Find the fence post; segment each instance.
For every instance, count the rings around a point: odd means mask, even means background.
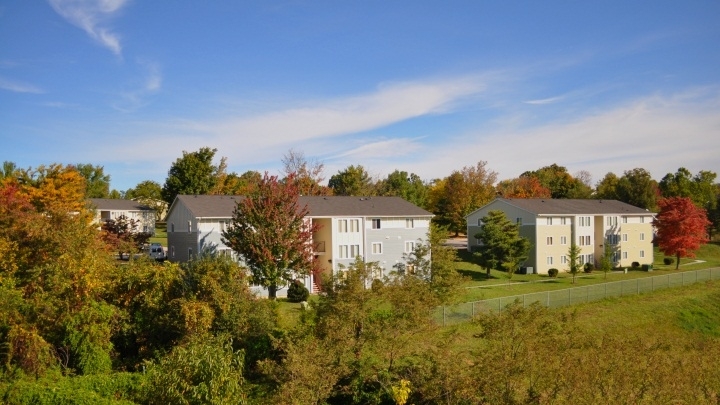
[[[639,283],[639,279],[636,279],[636,288],[637,292],[636,295],[639,295],[640,293]]]
[[[547,295],[547,308],[550,308],[550,293],[548,290]]]
[[[472,302],[471,305],[472,305],[471,309],[471,313],[473,320],[475,316],[475,302]]]
[[[444,304],[443,306],[443,327],[447,326],[446,325],[446,319],[445,308],[446,308]]]

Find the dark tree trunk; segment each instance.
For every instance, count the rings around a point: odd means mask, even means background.
[[[267,287],[268,289],[268,298],[271,300],[276,300],[277,295],[277,286],[275,285],[271,285]]]
[[[680,260],[680,253],[677,253],[676,256],[676,270],[680,269],[679,268]]]

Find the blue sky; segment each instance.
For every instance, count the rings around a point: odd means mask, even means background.
[[[163,183],[171,163],[185,152],[207,146],[219,149],[216,156],[227,156],[230,171],[256,170],[279,174],[283,155],[292,149],[326,165],[325,178],[350,165],[362,164],[373,176],[383,177],[396,169],[416,173],[429,181],[483,160],[503,180],[556,162],[572,172],[589,171],[596,183],[609,171],[619,174],[634,168],[645,168],[657,179],[679,169],[720,171],[720,1],[609,1],[595,2],[545,1],[276,1],[2,0],[0,4],[0,160],[14,161],[22,168],[52,163],[90,163],[103,166],[115,189],[124,190],[148,179]]]

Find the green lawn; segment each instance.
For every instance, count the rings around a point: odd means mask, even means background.
[[[155,235],[149,239],[149,243],[161,243],[162,246],[167,247],[167,224],[163,222],[157,222],[155,230]]]
[[[654,256],[653,271],[631,270],[626,273],[620,268],[606,274],[597,270],[589,274],[581,273],[576,276],[575,284],[572,283],[572,274],[561,272],[556,279],[545,275],[532,274],[528,275],[516,274],[508,279],[507,273],[493,270],[488,279],[485,271],[472,262],[472,255],[466,251],[460,251],[456,269],[467,278],[465,289],[460,301],[465,302],[531,293],[556,290],[631,279],[649,277],[720,266],[720,245],[717,241],[700,247],[695,259],[681,259],[679,270],[675,270],[675,264],[669,265],[662,264],[664,256],[659,250],[655,249]]]

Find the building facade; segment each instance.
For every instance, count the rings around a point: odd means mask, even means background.
[[[508,219],[520,225],[520,235],[529,239],[531,246],[529,258],[522,266],[529,272],[546,274],[550,268],[556,268],[560,271],[569,270],[568,251],[573,241],[580,249],[580,264],[591,263],[597,267],[606,249],[610,249],[614,266],[619,267],[630,267],[634,261],[641,264],[653,264],[653,232],[652,221],[655,213],[615,200],[577,199],[512,199],[498,198],[467,216],[468,249],[471,250],[483,243],[474,237],[482,225],[482,218],[495,209],[503,211]]]
[[[92,198],[88,200],[89,207],[95,211],[95,217],[94,222],[99,224],[111,220],[116,220],[122,216],[136,221],[138,225],[137,232],[143,232],[153,234],[155,233],[155,211],[149,207],[132,200],[95,198]]]
[[[308,208],[307,220],[319,227],[313,236],[313,252],[324,275],[333,275],[350,265],[358,255],[368,262],[377,262],[381,270],[375,278],[382,278],[394,270],[394,266],[403,262],[403,254],[412,252],[417,242],[427,238],[432,214],[398,197],[305,196],[299,198],[300,205]],[[167,215],[168,261],[184,262],[203,251],[212,250],[219,254],[236,255],[222,242],[222,232],[229,226],[234,209],[243,197],[237,196],[179,195],[170,207]]]

